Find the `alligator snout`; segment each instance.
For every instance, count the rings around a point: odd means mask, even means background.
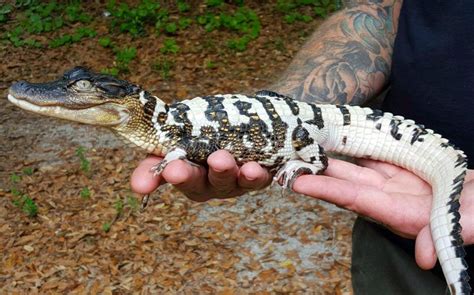
[[[21,80],[11,85],[11,86],[9,89],[9,94],[13,95],[14,96],[18,96],[28,90],[28,82]]]

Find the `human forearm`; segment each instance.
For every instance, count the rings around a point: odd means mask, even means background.
[[[390,70],[391,58],[401,4],[401,0],[393,0],[375,4],[371,1],[365,4],[357,4],[343,10],[332,16],[313,34],[294,59],[285,73],[271,89],[303,101],[316,102],[362,104],[379,93],[387,83]]]

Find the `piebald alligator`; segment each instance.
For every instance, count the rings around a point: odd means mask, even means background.
[[[159,175],[170,161],[182,159],[201,165],[211,153],[219,149],[224,149],[230,152],[239,164],[254,160],[271,170],[281,185],[290,188],[298,175],[305,174],[318,174],[323,172],[329,163],[325,152],[333,152],[353,157],[364,157],[395,164],[413,172],[431,184],[434,196],[430,218],[430,227],[438,258],[443,270],[451,294],[471,294],[461,234],[459,201],[467,168],[467,159],[464,153],[432,130],[400,116],[364,107],[344,105],[312,104],[294,100],[271,91],[260,91],[253,95],[231,94],[204,96],[168,104],[135,84],[106,75],[94,73],[84,67],[75,67],[56,81],[45,83],[16,82],[9,90],[8,100],[17,106],[31,112],[83,123],[107,127],[150,153],[164,156],[163,161],[152,170]]]

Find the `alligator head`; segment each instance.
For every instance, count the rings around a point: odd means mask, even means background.
[[[19,81],[10,87],[8,97],[9,101],[21,108],[36,113],[82,123],[100,126],[105,126],[111,128],[134,143],[150,151],[155,150],[158,143],[158,137],[151,121],[150,110],[151,113],[165,109],[165,104],[159,99],[151,95],[139,86],[111,76],[93,72],[83,67],[74,67],[57,80],[44,83],[32,83],[24,81]],[[151,105],[146,102],[152,102],[153,109],[149,110]]]

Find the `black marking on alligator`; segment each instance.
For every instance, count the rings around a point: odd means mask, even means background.
[[[299,113],[299,107],[296,101],[289,97],[284,96],[283,98],[286,103],[290,109],[293,115],[297,116]]]
[[[343,126],[350,125],[351,121],[351,116],[349,110],[345,107],[346,106],[340,105],[335,106],[339,109],[343,116]]]
[[[314,156],[311,156],[309,160],[310,163],[314,163],[318,161],[318,158]]]
[[[443,142],[439,145],[443,148],[446,148],[452,145],[448,142]]]
[[[173,117],[175,122],[181,123],[185,123],[189,121],[187,114],[190,110],[189,106],[183,103],[176,103],[171,106],[171,110],[170,112]]]
[[[220,126],[224,126],[228,124],[228,115],[223,104],[224,97],[210,96],[206,96],[202,98],[208,103],[208,106],[206,110],[205,109],[205,114],[206,118],[210,121],[216,121],[218,122]]]
[[[144,105],[143,107],[144,113],[144,118],[148,125],[152,126],[153,122],[152,123],[152,118],[154,114],[156,105],[156,100],[154,97],[150,96],[149,96],[147,101]]]
[[[384,112],[378,109],[374,109],[372,113],[366,116],[367,120],[374,121],[374,122],[379,120],[379,119],[383,117],[384,113]]]
[[[466,157],[461,154],[458,154],[458,155],[457,159],[455,163],[455,167],[457,167],[461,166],[466,167],[467,165],[467,161]]]
[[[284,98],[285,96],[276,92],[268,90],[259,90],[261,91],[257,91],[255,95],[258,96],[265,96],[275,98]]]
[[[328,166],[328,158],[325,152],[323,147],[322,146],[318,146],[319,148],[318,150],[319,154],[319,158],[321,162],[322,163],[324,168],[319,171],[320,174],[325,171]]]
[[[273,91],[267,90],[261,90],[257,92],[256,91],[256,96],[261,97],[265,97],[265,96],[274,98],[275,99],[280,100],[278,99],[283,99],[286,103],[290,109],[293,114],[293,115],[297,116],[299,113],[299,107],[296,101],[290,97],[283,95]]]
[[[401,124],[401,120],[394,118],[392,118],[390,122],[390,125],[391,129],[390,133],[394,139],[399,140],[401,139],[402,135],[403,134],[398,133],[399,131],[399,127]]]
[[[314,139],[310,137],[310,135],[307,129],[300,125],[299,125],[293,130],[292,137],[292,144],[295,150],[299,151],[308,146],[314,143]]]
[[[311,106],[314,116],[312,120],[307,120],[306,123],[316,125],[319,129],[323,129],[324,127],[324,121],[323,121],[321,109],[314,104],[308,104]]]
[[[182,125],[184,126],[180,127],[181,131],[179,132],[179,136],[189,137],[191,136],[193,125],[191,121],[190,121],[188,117],[188,113],[190,110],[189,106],[183,103],[175,103],[170,106],[170,110],[169,112],[173,117],[175,122],[180,123],[184,124]],[[169,128],[168,128],[172,136],[173,135],[178,136],[172,133],[178,130],[177,129],[172,127],[171,127]]]
[[[256,96],[255,99],[259,101],[263,106],[269,117],[271,121],[273,131],[272,138],[271,142],[273,150],[275,153],[284,146],[286,139],[286,134],[288,127],[287,123],[284,122],[277,113],[273,104],[269,99],[261,96]]]
[[[274,173],[280,169],[287,160],[282,156],[277,156],[273,162],[273,164],[267,167],[271,173]]]
[[[347,136],[343,136],[342,140],[342,144],[345,145],[347,144]]]
[[[237,100],[239,101],[237,101],[233,103],[239,111],[240,114],[243,115],[250,116],[248,112],[252,106],[252,104],[248,102]]]
[[[164,109],[165,107],[165,111],[163,112],[159,112],[158,117],[157,115],[157,120],[158,124],[163,125],[164,125],[168,117],[169,107],[169,105],[167,104],[165,104]]]
[[[424,141],[424,139],[420,137],[426,135],[428,132],[423,128],[425,127],[421,125],[417,125],[413,131],[412,137],[410,143],[413,145],[415,141],[419,141],[420,142]]]
[[[382,124],[381,123],[377,123],[375,127],[377,130],[381,130]]]

